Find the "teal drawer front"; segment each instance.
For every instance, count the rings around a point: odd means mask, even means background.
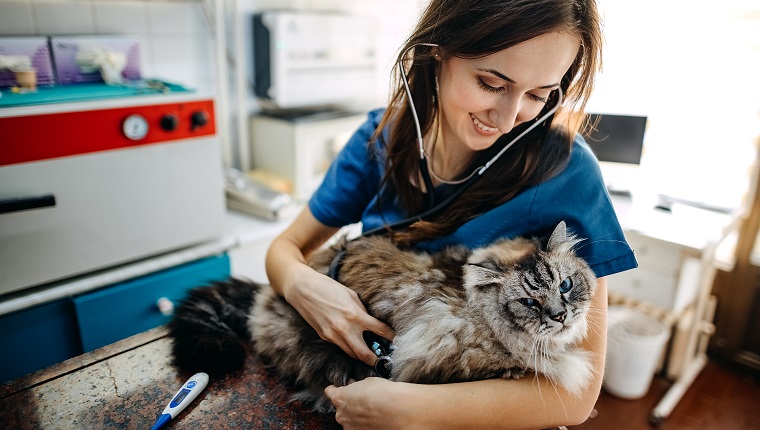
[[[75,315],[72,304],[69,300],[61,300],[0,317],[0,366],[0,384],[81,354]]]
[[[156,304],[159,298],[164,297],[176,303],[184,297],[187,290],[218,280],[224,280],[230,276],[230,266],[229,257],[226,254],[207,258],[114,285],[108,288],[80,296],[73,299],[78,321],[83,351],[87,352],[167,323],[170,318],[160,313]]]

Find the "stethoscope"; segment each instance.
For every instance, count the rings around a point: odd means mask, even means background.
[[[428,163],[424,148],[421,128],[408,81],[408,77],[403,66],[403,61],[399,61],[398,68],[412,115],[415,127],[419,152],[419,168],[427,193],[428,202],[426,210],[422,213],[388,225],[381,226],[363,233],[362,237],[384,232],[397,230],[405,228],[417,221],[425,219],[439,212],[451,203],[478,180],[505,152],[522,138],[545,121],[557,111],[563,102],[563,91],[557,87],[558,95],[557,103],[553,107],[524,130],[507,144],[485,164],[474,169],[470,176],[461,182],[454,191],[443,200],[436,204],[433,189],[434,189],[428,169]],[[403,59],[409,51],[417,46],[440,47],[436,44],[420,43],[407,48],[402,57]]]
[[[558,94],[557,104],[514,138],[487,162],[482,166],[475,168],[472,174],[468,177],[451,193],[443,200],[436,204],[433,189],[432,180],[428,171],[427,160],[424,149],[421,128],[406,74],[403,67],[403,61],[398,63],[399,71],[410,107],[415,127],[419,152],[419,167],[428,195],[428,208],[422,213],[390,224],[381,226],[364,232],[360,236],[369,236],[381,233],[403,229],[416,222],[427,218],[441,211],[468,189],[511,147],[523,137],[542,123],[557,111],[563,102],[563,93],[561,88],[557,88]],[[345,251],[341,251],[333,260],[328,271],[328,275],[337,281],[340,267]],[[417,45],[433,47],[439,47],[435,44],[421,43],[408,48],[402,57]]]

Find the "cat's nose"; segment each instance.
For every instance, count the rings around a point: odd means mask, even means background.
[[[562,311],[558,313],[550,316],[551,319],[559,322],[562,323],[564,322],[567,312],[566,311]]]

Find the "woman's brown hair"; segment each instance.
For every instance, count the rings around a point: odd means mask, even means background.
[[[435,125],[439,107],[436,88],[436,64],[432,54],[439,52],[462,58],[477,58],[489,55],[547,33],[559,31],[578,36],[581,42],[576,58],[560,82],[565,101],[559,111],[523,138],[492,166],[463,194],[432,218],[416,222],[406,229],[392,234],[397,243],[413,244],[449,234],[462,224],[482,213],[509,200],[521,191],[545,180],[560,171],[568,160],[573,139],[580,127],[583,109],[593,88],[594,78],[601,65],[602,36],[600,19],[594,0],[432,0],[423,14],[412,34],[401,48],[396,62],[404,64],[423,135],[427,135]],[[398,71],[394,68],[395,89],[375,135],[380,140],[383,128],[389,127],[384,188],[410,216],[423,212],[425,198],[416,183],[420,159],[412,113]],[[492,147],[477,154],[469,169],[481,166],[505,145],[514,133],[509,133],[498,140]],[[554,90],[539,117],[556,104],[558,95]],[[562,127],[558,125],[560,117],[564,118]],[[430,44],[440,47],[434,51]]]

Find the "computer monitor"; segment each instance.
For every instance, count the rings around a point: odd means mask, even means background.
[[[583,133],[584,138],[600,162],[608,162],[640,165],[647,120],[647,116],[616,115],[610,114],[588,113],[589,121],[595,127]]]

